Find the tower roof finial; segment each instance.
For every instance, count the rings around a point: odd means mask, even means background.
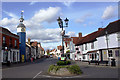
[[[22,9],[21,14],[20,22],[23,22],[24,21],[23,14],[24,11]]]

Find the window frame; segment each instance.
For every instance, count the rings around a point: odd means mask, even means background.
[[[3,36],[3,44],[6,43],[6,38],[7,37]]]
[[[85,50],[87,50],[87,42],[85,45]]]

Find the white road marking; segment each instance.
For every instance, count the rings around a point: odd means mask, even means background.
[[[38,75],[42,73],[42,71],[40,71],[40,72],[36,74],[33,78],[33,79],[37,77]]]
[[[77,76],[73,76],[63,77],[55,76],[43,75],[39,75],[39,76],[52,78],[79,78],[84,76],[88,76],[86,75],[85,75],[79,76],[81,75]]]

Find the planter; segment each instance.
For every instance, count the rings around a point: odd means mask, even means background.
[[[75,65],[69,65],[65,66],[51,65],[48,70],[48,73],[51,75],[61,76],[65,76],[78,75],[82,74],[82,71],[81,71],[79,66]]]
[[[71,75],[71,74],[67,68],[60,68],[59,70],[55,71],[54,69],[50,71],[51,76],[52,75],[56,75],[63,76]]]

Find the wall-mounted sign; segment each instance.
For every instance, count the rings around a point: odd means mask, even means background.
[[[24,62],[24,55],[22,55],[22,62]]]
[[[106,51],[104,51],[104,54],[106,54]]]

